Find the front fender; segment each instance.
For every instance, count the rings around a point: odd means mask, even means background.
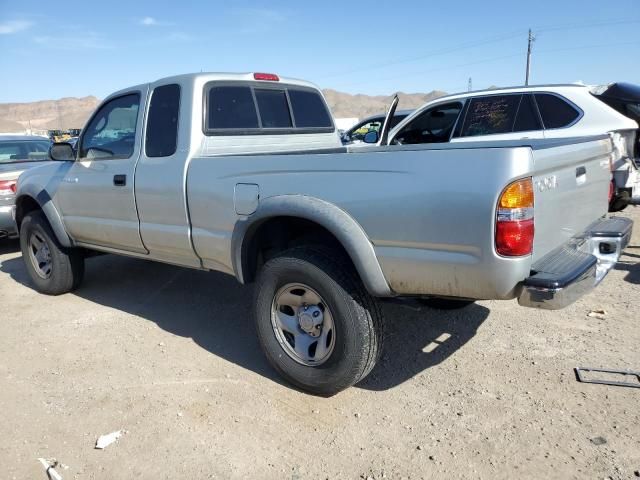
[[[43,185],[39,180],[43,178],[37,170],[45,171],[44,167],[37,167],[22,174],[19,180],[16,204],[16,220],[19,229],[23,217],[26,213],[24,206],[32,200],[36,203],[43,212],[52,228],[53,231],[61,245],[65,247],[71,247],[74,245],[73,241],[66,231],[62,218],[51,197],[50,191],[55,192],[59,183],[60,179],[59,175],[54,175],[48,178],[47,184]]]
[[[238,221],[235,226],[232,237],[232,257],[233,267],[239,280],[244,284],[247,260],[247,251],[252,235],[262,223],[269,219],[277,217],[295,217],[315,222],[333,234],[342,245],[350,257],[367,289],[372,295],[380,297],[388,297],[394,295],[385,278],[375,253],[373,246],[366,233],[358,223],[345,211],[333,204],[317,198],[303,195],[280,195],[261,200],[257,211],[251,215]]]

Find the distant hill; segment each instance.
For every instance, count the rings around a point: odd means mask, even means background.
[[[80,98],[70,97],[57,100],[46,100],[28,103],[10,103],[0,104],[0,133],[17,133],[22,132],[29,128],[45,130],[50,129],[59,129],[82,128],[90,115],[101,101],[94,95]],[[386,111],[393,96],[371,96],[360,94],[350,94],[328,89],[323,91],[334,116],[338,118],[361,118]],[[433,91],[429,93],[399,93],[400,100],[399,109],[414,109],[428,101],[447,94],[441,91]]]
[[[57,100],[47,100],[28,103],[10,103],[0,104],[0,132],[7,132],[9,128],[17,128],[16,124],[22,126],[22,130],[30,128],[43,130],[56,129],[82,128],[91,113],[99,103],[99,99],[93,96],[78,98],[70,97]]]
[[[375,114],[386,111],[392,99],[393,95],[385,96],[371,96],[360,94],[353,95],[329,89],[323,90],[323,92],[335,118],[353,118],[351,117],[363,118]],[[427,102],[447,94],[441,91],[433,91],[429,93],[418,93],[408,94],[402,92],[398,94],[400,99],[398,109],[414,109],[422,105]]]

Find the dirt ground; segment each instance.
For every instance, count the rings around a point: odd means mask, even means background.
[[[250,318],[251,288],[241,286],[231,277],[106,255],[88,260],[85,283],[76,293],[53,298],[40,295],[30,288],[16,242],[0,244],[0,479],[47,479],[37,457],[54,458],[68,466],[57,470],[66,479],[191,478],[315,479],[478,478],[601,478],[630,479],[640,475],[640,389],[577,383],[572,368],[582,366],[640,370],[640,226],[624,256],[597,290],[563,311],[551,312],[520,308],[516,302],[481,302],[454,313],[394,304],[385,305],[389,336],[382,362],[365,382],[328,400],[300,393],[283,383],[262,357]],[[122,429],[128,433],[104,450],[93,449],[99,435]],[[591,309],[606,309],[604,319],[587,316]],[[640,223],[640,207],[626,213]]]

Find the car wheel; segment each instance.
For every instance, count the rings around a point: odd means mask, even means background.
[[[255,313],[256,328],[263,351],[271,364],[289,382],[306,391],[317,395],[330,396],[353,385],[367,376],[380,356],[383,338],[383,317],[377,301],[367,292],[350,262],[333,253],[309,247],[299,247],[287,251],[266,262],[260,271],[256,290]]]
[[[431,308],[443,310],[455,310],[464,308],[476,302],[472,300],[462,300],[439,298],[433,298],[426,298],[420,299],[421,303]]]
[[[82,280],[84,273],[84,258],[80,252],[62,247],[55,236],[44,214],[40,211],[30,213],[24,217],[20,230],[20,244],[26,269],[33,284],[38,292],[51,295],[59,295],[73,290],[78,287]]]

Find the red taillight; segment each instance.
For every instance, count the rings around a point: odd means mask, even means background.
[[[274,81],[278,82],[280,80],[278,76],[279,75],[264,73],[254,73],[254,79],[260,81]]]
[[[512,183],[506,187],[498,200],[495,236],[495,244],[497,253],[503,256],[523,256],[532,254],[534,237],[534,196],[532,178],[526,178]]]
[[[16,193],[17,184],[17,180],[0,180],[0,195],[12,195]]]
[[[519,221],[505,221],[497,223],[496,232],[496,248],[499,254],[506,256],[522,256],[531,254],[533,246],[534,232],[534,219]]]

